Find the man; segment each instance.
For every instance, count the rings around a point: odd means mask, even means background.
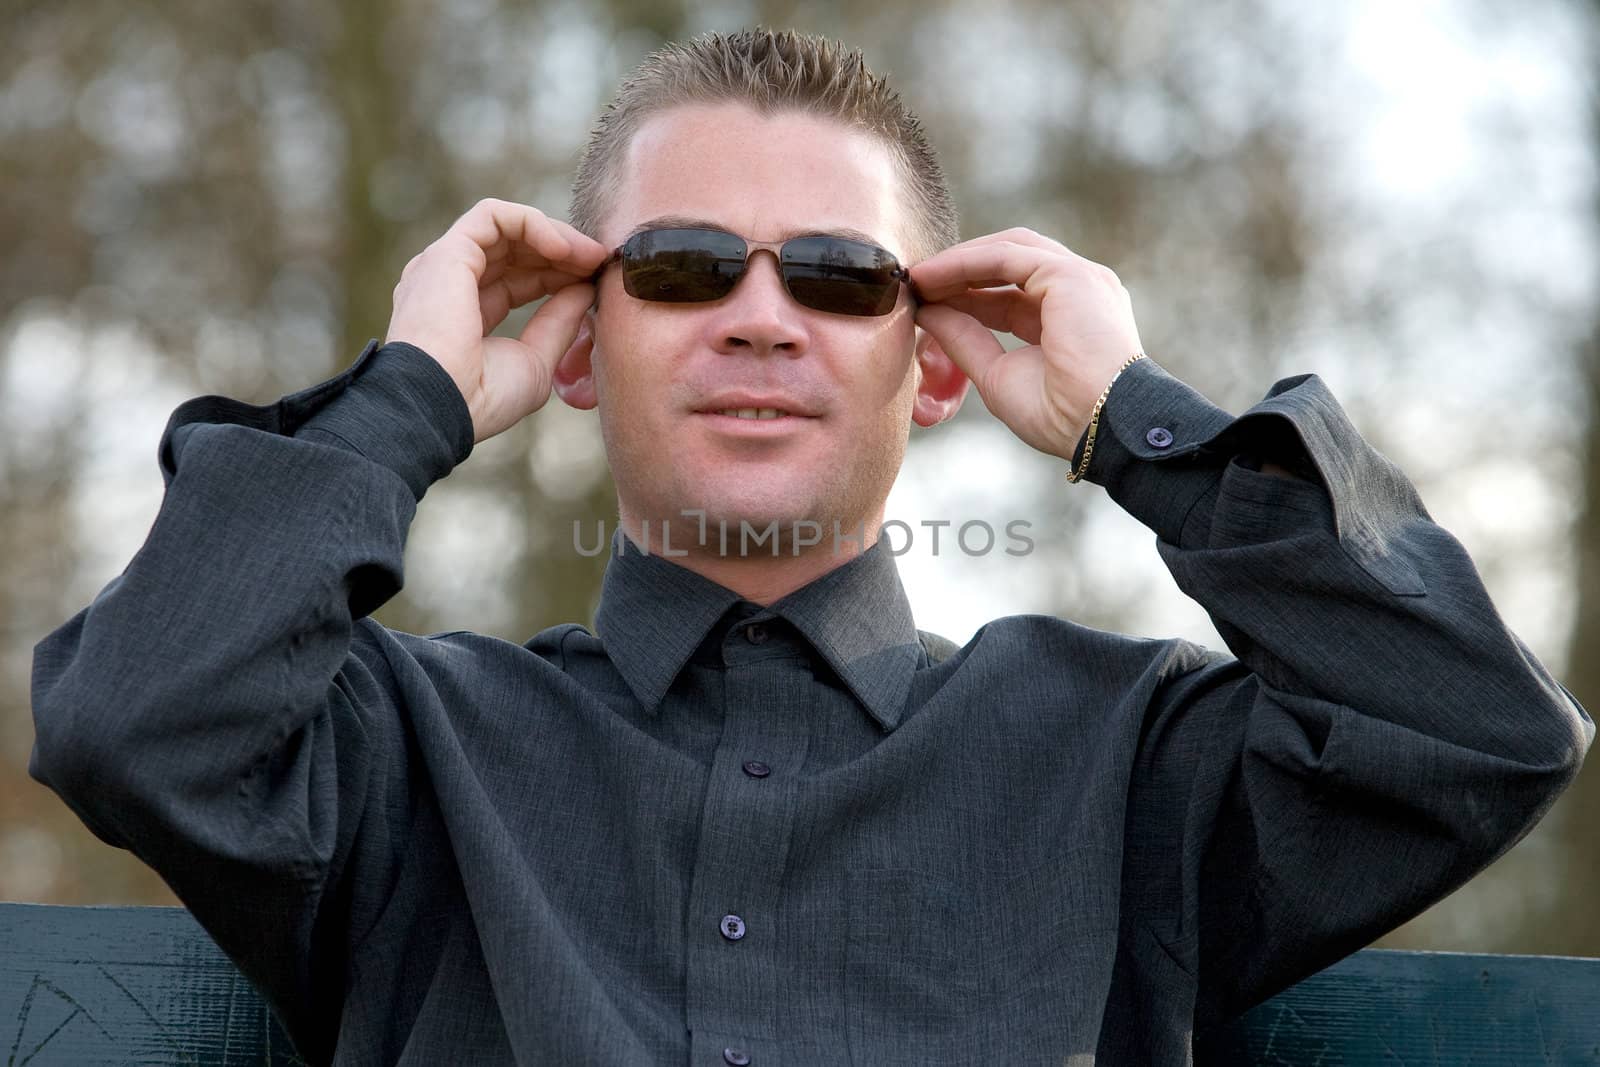
[[[1468,559],[1313,378],[1289,379],[1235,420],[1143,358],[1128,295],[1112,272],[1024,229],[956,244],[950,198],[916,121],[853,52],[796,34],[756,32],[700,39],[651,56],[600,121],[577,178],[572,227],[522,205],[484,200],[407,265],[386,339],[337,378],[264,408],[204,397],[177,410],[160,447],[168,493],[147,542],[122,576],[36,649],[34,774],[59,792],[100,836],[150,862],[270,999],[311,1062],[689,1064],[1188,1063],[1193,1035],[1371,940],[1463,882],[1526,832],[1578,769],[1593,723],[1499,621]],[[879,529],[910,430],[954,415],[971,381],[1004,424],[1147,522],[1180,585],[1209,609],[1237,660],[1175,641],[1134,640],[1036,616],[997,619],[960,650],[916,631]],[[463,632],[418,638],[365,617],[400,587],[402,542],[418,499],[481,442],[541,408],[552,392],[600,416],[624,534],[609,562],[595,631],[560,625],[519,646]],[[513,307],[547,296],[518,339],[487,336]],[[1006,353],[991,328],[1028,342]]]

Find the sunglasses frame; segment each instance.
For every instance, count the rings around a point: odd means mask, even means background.
[[[873,249],[885,255],[894,266],[889,273],[891,278],[907,286],[913,305],[920,302],[908,268],[901,264],[898,257],[888,250],[871,242],[825,233],[804,234],[779,242],[762,242],[752,241],[730,231],[704,226],[661,226],[636,231],[612,251],[589,279],[597,283],[601,274],[613,264],[623,261],[626,243],[644,234],[667,232],[704,233],[733,238],[744,246],[744,258],[726,293],[700,300],[660,301],[630,293],[634,298],[653,303],[711,303],[729,296],[747,274],[749,260],[758,251],[770,251],[776,259],[785,291],[800,306],[830,314],[839,314],[854,318],[878,318],[892,313],[895,307],[880,313],[857,313],[817,307],[799,300],[791,287],[788,265],[783,256],[783,248],[796,241],[823,239],[831,239]]]

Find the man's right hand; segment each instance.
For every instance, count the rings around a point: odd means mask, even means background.
[[[574,339],[595,291],[587,280],[608,256],[602,245],[568,225],[525,205],[485,198],[407,264],[394,291],[394,308],[385,341],[410,343],[440,362],[461,391],[472,417],[476,443],[500,433],[545,404],[551,392],[554,367]],[[488,336],[512,309],[549,295],[550,299],[538,309],[516,339]]]

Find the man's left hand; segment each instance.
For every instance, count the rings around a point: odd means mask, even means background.
[[[1115,273],[1030,230],[1019,228],[977,238],[939,252],[911,268],[911,277],[923,302],[915,318],[972,381],[989,410],[1030,446],[1069,461],[1088,425],[1095,402],[1123,364],[1142,349],[1127,292]],[[1029,344],[1007,352],[991,330],[1011,333]]]

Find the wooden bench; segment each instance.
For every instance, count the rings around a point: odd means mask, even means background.
[[[302,1065],[265,1004],[184,909],[157,907],[69,907],[0,902],[0,1051],[5,1067],[95,1067],[99,1065]],[[1307,980],[1259,1007],[1197,1049],[1197,1063],[1230,1065],[1400,1065],[1511,1067],[1600,1063],[1600,960],[1365,950]]]

